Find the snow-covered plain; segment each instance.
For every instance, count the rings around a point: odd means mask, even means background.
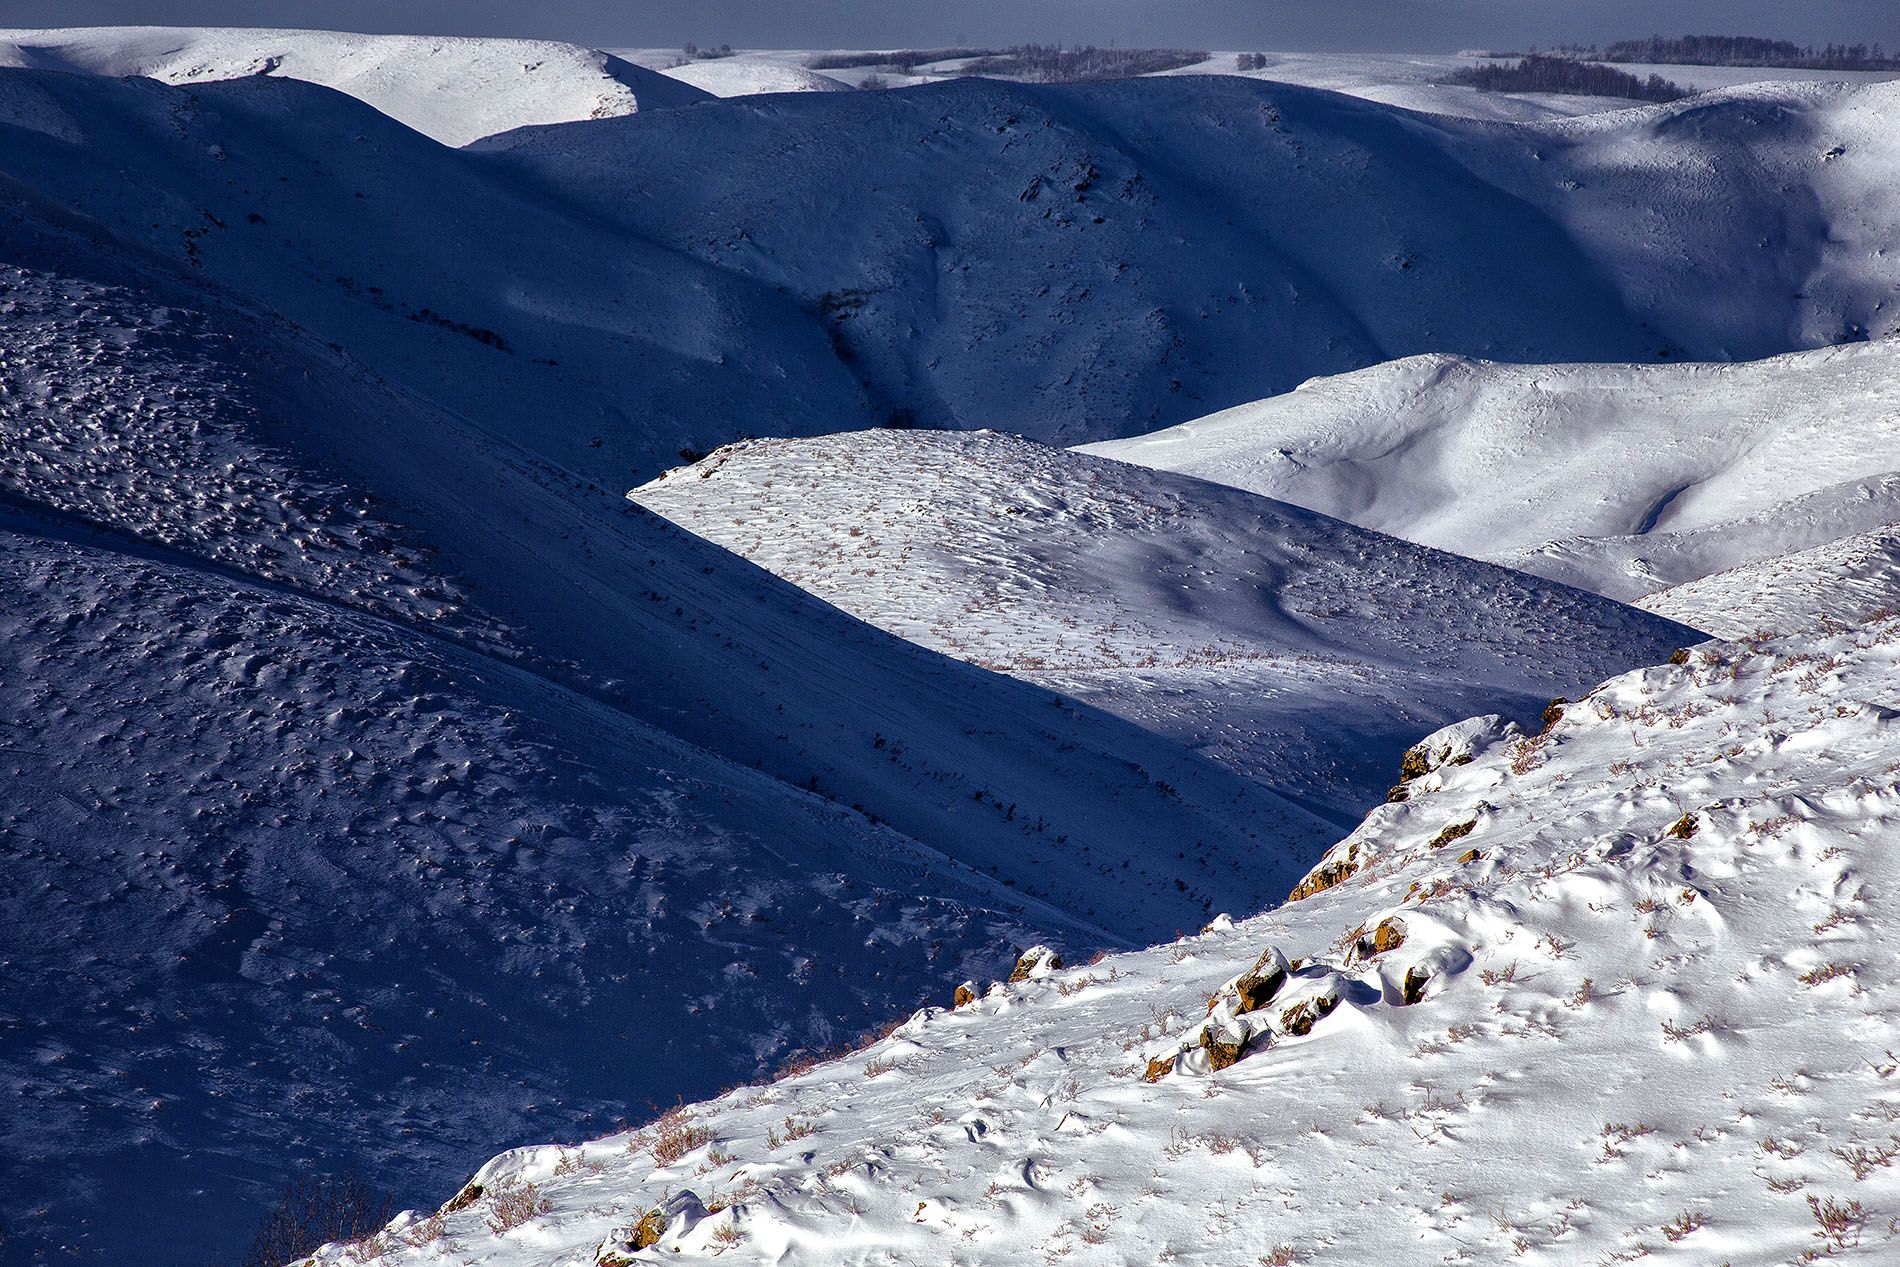
[[[633,491],[632,499],[863,619],[923,646],[1060,691],[1181,741],[1314,810],[1342,832],[1386,792],[1401,752],[1421,734],[1483,710],[1534,719],[1551,697],[1591,686],[1613,666],[1660,659],[1703,634],[1636,617],[1632,610],[1556,585],[1410,544],[1251,494],[992,433],[876,431],[806,440],[740,442]]]
[[[1087,451],[1256,491],[1437,548],[1486,559],[1628,601],[1723,571],[1794,553],[1900,521],[1900,339],[1889,338],[1738,364],[1640,365],[1506,365],[1443,355],[1411,358],[1305,384],[1292,392],[1135,439],[1089,446]],[[1678,595],[1672,615],[1738,635],[1762,626],[1707,586],[1701,604]]]
[[[1900,809],[1892,775],[1899,757],[1900,619],[1889,615],[1823,636],[1706,645],[1686,660],[1608,680],[1539,735],[1461,727],[1462,756],[1412,780],[1409,800],[1377,809],[1315,869],[1336,883],[1305,899],[1160,947],[997,986],[960,1009],[928,1008],[858,1054],[781,1081],[746,1086],[630,1133],[504,1153],[475,1174],[479,1194],[442,1216],[408,1215],[366,1249],[383,1263],[528,1265],[589,1262],[959,1263],[1694,1262],[1888,1261],[1896,1251],[1900,1144],[1900,989],[1890,942]],[[1277,994],[1237,1017],[1232,984],[1276,948],[1295,965]],[[1210,1013],[1247,1045],[1217,1072],[1198,1040]],[[503,1203],[524,1197],[538,1213],[512,1228]],[[635,1229],[650,1210],[657,1243],[633,1253]]]
[[[830,566],[861,526],[819,498],[772,496],[787,542],[827,566],[808,592],[623,500],[623,491],[745,435],[807,437],[895,422],[1008,429],[1066,443],[1131,435],[1406,352],[1560,361],[1769,355],[1892,330],[1894,89],[1768,85],[1572,123],[1469,123],[1243,78],[1174,77],[1071,89],[966,81],[887,93],[779,93],[591,120],[612,63],[555,49],[539,71],[510,43],[123,31],[14,41],[0,74],[0,553],[4,558],[0,973],[0,1206],[8,1258],[141,1260],[232,1255],[286,1173],[357,1168],[408,1203],[447,1191],[497,1147],[587,1133],[744,1079],[1007,965],[1021,944],[1127,949],[1276,902],[1350,818],[1343,787],[1376,793],[1406,729],[1500,709],[1659,657],[1677,636],[1654,619],[1240,494],[1004,439],[881,435],[849,441],[985,549],[958,570],[932,539],[906,539],[953,602],[1016,592],[1008,625],[893,637],[927,589],[868,585]],[[1358,711],[1318,734],[1344,780],[1268,734],[1276,706],[1203,673],[1192,694],[1141,693],[1138,675],[1052,686],[1018,656],[1068,648],[1082,624],[1137,660],[1162,644],[1366,659],[1383,686],[1345,667],[1303,703]],[[1712,578],[1797,607],[1846,565],[1856,602],[1885,582],[1878,533]],[[989,525],[953,503],[958,480],[1001,506],[1005,480],[1058,496],[1117,530],[1118,561],[1055,502]],[[1271,565],[1288,578],[1268,597],[1228,574]],[[1424,593],[1510,615],[1497,625],[1426,604]],[[488,1248],[554,1247],[552,1232],[526,1229]],[[450,149],[472,131],[568,118]],[[1089,470],[1099,502],[1062,486]]]

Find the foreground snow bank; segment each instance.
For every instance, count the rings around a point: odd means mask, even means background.
[[[577,1146],[519,1150],[490,1162],[457,1210],[405,1218],[365,1250],[387,1263],[775,1262],[1319,1262],[1623,1262],[1676,1249],[1698,1262],[1781,1263],[1821,1254],[1892,1255],[1900,1203],[1900,1080],[1895,962],[1880,933],[1895,918],[1900,764],[1900,617],[1819,637],[1718,644],[1606,682],[1534,736],[1497,734],[1411,780],[1409,800],[1377,809],[1316,868],[1303,901],[1155,949],[996,988],[956,1011],[927,1009],[865,1051],[768,1086],[746,1087],[638,1130]],[[1215,1073],[1189,1036],[1211,1007],[1220,1021],[1240,1014],[1235,981],[1279,950],[1291,972],[1253,1007],[1240,1055]]]

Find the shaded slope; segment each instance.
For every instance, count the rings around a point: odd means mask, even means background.
[[[1890,136],[1900,88],[1766,85],[1572,123],[1506,125],[1419,115],[1330,93],[1235,78],[1172,77],[1063,88],[964,80],[889,93],[728,102],[716,109],[523,131],[486,140],[476,150],[607,218],[797,296],[821,315],[883,407],[930,427],[1002,426],[1051,443],[1110,438],[1289,389],[1306,378],[1427,351],[1527,362],[1752,356],[1839,341],[1843,332],[1891,327],[1900,214],[1889,192],[1895,163]]]
[[[20,1251],[126,1257],[162,1233],[183,1259],[232,1248],[289,1169],[356,1164],[403,1193],[453,1172],[497,1134],[530,1136],[747,1077],[796,1048],[833,1043],[1036,937],[1085,947],[1152,937],[1200,922],[1215,891],[1238,883],[1267,899],[1305,864],[1285,843],[1312,837],[1309,817],[1260,789],[1110,716],[909,646],[854,621],[501,438],[390,384],[296,328],[118,248],[94,224],[13,204],[1,225],[0,504],[8,518],[6,885],[3,1064],[23,1107],[4,1139],[5,1219]]]

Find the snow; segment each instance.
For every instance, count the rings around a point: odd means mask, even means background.
[[[886,93],[804,94],[507,134],[475,148],[499,170],[586,208],[594,217],[794,296],[821,320],[881,415],[933,429],[1001,428],[1062,445],[1130,436],[1294,389],[1303,381],[1417,354],[1446,353],[1520,363],[1751,359],[1894,331],[1900,257],[1893,181],[1900,86],[1763,85],[1585,119],[1514,125],[1420,116],[1330,93],[1234,77],[1173,76],[1101,85],[1037,86],[964,79]]]
[[[139,75],[182,86],[265,74],[307,81],[342,91],[445,145],[460,146],[481,137],[527,125],[627,115],[642,109],[676,107],[711,98],[685,78],[663,76],[609,54],[552,41],[440,36],[365,35],[325,31],[155,27],[86,27],[48,30],[0,30],[0,66],[69,70],[109,76]]]
[[[738,52],[730,56],[691,61],[681,65],[667,65],[661,68],[661,73],[718,97],[742,96],[766,93],[850,91],[852,86],[839,80],[774,57]]]
[[[1895,521],[1900,490],[1900,339],[1889,338],[1737,364],[1641,365],[1505,365],[1443,355],[1412,358],[1302,385],[1298,390],[1136,439],[1090,446],[1087,451],[1253,490],[1437,548],[1486,559],[1621,599],[1634,599],[1714,573],[1794,553]],[[1722,618],[1722,602],[1693,608],[1696,617]]]
[[[1232,772],[1096,709],[901,643],[624,503],[624,449],[676,444],[736,387],[771,326],[705,327],[726,365],[656,379],[644,429],[613,430],[526,354],[539,338],[584,365],[581,269],[644,299],[634,320],[679,347],[681,308],[679,263],[641,281],[639,245],[596,238],[601,254],[547,273],[583,231],[496,184],[468,183],[463,159],[320,87],[266,80],[180,91],[152,83],[15,71],[0,76],[10,133],[0,320],[6,580],[6,912],[0,1082],[18,1108],[0,1134],[0,1196],[14,1252],[122,1259],[157,1241],[233,1255],[290,1169],[358,1166],[374,1184],[415,1200],[496,1145],[709,1093],[801,1050],[827,1047],[1038,940],[1072,953],[1144,942],[1205,920],[1214,894],[1240,886],[1264,903],[1304,865],[1282,842],[1311,816]],[[351,232],[361,180],[295,157],[297,128],[333,136],[339,123],[441,201],[432,233]],[[428,306],[475,324],[508,286],[549,317],[506,326],[512,352],[371,303],[372,285],[397,312]],[[172,204],[119,183],[142,163],[199,196]],[[453,280],[448,253],[475,249],[523,271]],[[311,260],[355,243],[372,254],[341,269]],[[801,383],[815,412],[824,361],[805,359]],[[65,163],[77,124],[98,164]]]
[[[850,613],[912,642],[1061,692],[1173,738],[1315,811],[1307,857],[1385,795],[1400,754],[1418,735],[1477,712],[1505,712],[1530,721],[1554,695],[1572,694],[1620,668],[1657,659],[1702,635],[1554,585],[1398,541],[1244,492],[1051,448],[1002,434],[885,431],[731,445],[632,492],[632,499]]]
[[[1892,923],[1900,729],[1886,700],[1900,687],[1900,622],[1891,617],[1826,636],[1707,645],[1682,665],[1641,670],[1604,682],[1538,738],[1500,736],[1469,761],[1417,777],[1410,800],[1376,810],[1322,862],[1354,861],[1355,872],[1312,897],[1172,943],[1003,987],[960,1009],[924,1008],[886,1039],[832,1064],[685,1109],[705,1140],[676,1159],[656,1155],[659,1127],[502,1154],[477,1173],[486,1198],[435,1219],[411,1214],[360,1252],[389,1264],[593,1262],[649,1209],[665,1208],[663,1238],[626,1261],[823,1263],[960,1262],[1607,1262],[1656,1256],[1765,1265],[1836,1253],[1875,1262],[1894,1253],[1900,1078],[1892,1038],[1900,996],[1883,930]],[[1276,947],[1295,962],[1291,980],[1248,1021],[1257,1034],[1235,1064],[1210,1073],[1201,1054],[1166,1065],[1224,987]],[[498,1193],[530,1182],[550,1212],[498,1235],[484,1220]],[[1338,1000],[1303,1036],[1287,1014],[1324,993]],[[1376,951],[1368,934],[1382,925],[1401,939]]]
[[[1599,363],[1778,355],[1893,329],[1893,88],[1737,87],[1684,105],[1525,125],[1430,117],[1314,89],[1191,75],[1069,89],[964,81],[884,93],[790,92],[713,101],[585,50],[507,42],[121,29],[8,35],[0,91],[0,856],[0,1212],[9,1260],[229,1259],[287,1174],[356,1169],[407,1204],[432,1205],[498,1148],[596,1133],[842,1042],[1044,945],[1075,963],[1212,923],[1223,932],[1025,981],[773,1094],[799,1098],[720,1121],[734,1163],[700,1150],[656,1175],[647,1153],[509,1154],[490,1173],[545,1166],[555,1214],[488,1240],[489,1200],[446,1219],[472,1256],[590,1260],[613,1220],[667,1203],[686,1249],[939,1260],[948,1219],[975,1234],[955,1251],[1013,1262],[1113,1206],[1133,1262],[1206,1243],[1215,1200],[1246,1253],[1358,1237],[1357,1204],[1444,1175],[1459,1238],[1552,1234],[1554,1178],[1581,1170],[1542,1104],[1542,1038],[1579,971],[1624,991],[1577,1010],[1577,1094],[1660,1070],[1629,1106],[1659,1128],[1571,1219],[1588,1243],[1710,1203],[1685,1252],[1742,1231],[1801,1245],[1804,1202],[1701,1181],[1743,1130],[1685,1107],[1723,1080],[1802,1160],[1771,1175],[1886,1214],[1886,1167],[1851,1187],[1827,1150],[1884,1147],[1866,1018],[1887,989],[1874,944],[1889,790],[1887,653],[1826,624],[1880,606],[1891,568],[1882,504],[1891,384],[1878,345],[1716,370],[1613,370],[1693,421],[1703,391],[1748,425],[1704,430],[1792,457],[1710,471],[1724,504],[1677,496],[1649,526],[1707,530],[1681,585],[1644,601],[1723,633],[1738,601],[1806,633],[1616,685],[1617,717],[1592,730],[1576,708],[1528,758],[1507,717],[1696,638],[1648,616],[1262,497],[1042,446],[1133,435],[1407,354]],[[1262,954],[1266,940],[1314,961],[1297,990],[1340,989],[1340,1011],[1219,1074],[1115,1079]],[[1272,1200],[1310,1201],[1293,1227],[1254,1228],[1259,1172],[1213,1138],[1303,1116],[1279,1098],[1228,1123],[1221,1084],[1261,1078],[1329,1106],[1313,1167],[1279,1141]],[[1390,864],[1274,911],[1420,733],[1468,713],[1497,714],[1440,736],[1461,746],[1353,837]],[[1395,906],[1409,875],[1435,894],[1408,937],[1448,975],[1403,1009],[1330,944]],[[1504,991],[1503,1020],[1472,977],[1549,930],[1589,947]],[[1434,890],[1451,854],[1418,844],[1477,817],[1469,848],[1521,843],[1522,864],[1482,859],[1472,896]],[[743,1164],[802,1193],[688,1226]],[[1584,936],[1609,900],[1677,911],[1658,938]],[[1412,1136],[1353,1114],[1399,1103],[1457,1166],[1400,1166]],[[1201,1192],[1141,1197],[1176,1126]],[[1749,797],[1800,821],[1761,848],[1722,804]],[[754,435],[703,480],[662,470]],[[640,497],[757,557],[762,567],[623,499]],[[1789,971],[1853,962],[1854,977],[1791,987]],[[1778,402],[1788,427],[1742,417],[1752,394]],[[872,430],[896,421],[1033,438]],[[1687,843],[1657,835],[1687,809],[1705,814]],[[1707,1012],[1735,1028],[1657,1039]],[[722,499],[772,532],[704,518]],[[911,576],[852,555],[909,550]],[[1454,1023],[1473,1038],[1411,1057]]]

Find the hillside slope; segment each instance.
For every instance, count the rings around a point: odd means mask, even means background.
[[[1530,722],[1553,695],[1572,693],[1629,664],[1661,659],[1698,635],[1575,591],[1413,545],[1246,493],[991,433],[881,432],[731,445],[630,493],[632,499],[857,616],[923,646],[1046,686],[1173,737],[1315,810],[1342,831],[1385,794],[1401,752],[1421,734],[1476,712],[1502,712]]]
[[[1472,759],[1420,775],[1410,801],[1377,809],[1314,872],[1333,886],[1273,912],[1158,948],[994,987],[971,1006],[922,1010],[887,1039],[837,1063],[695,1106],[635,1133],[502,1154],[477,1173],[479,1196],[437,1217],[407,1216],[371,1244],[327,1250],[321,1260],[431,1264],[471,1257],[503,1267],[561,1263],[1179,1262],[1684,1261],[1750,1264],[1891,1258],[1900,1203],[1900,1063],[1891,1046],[1900,993],[1890,948],[1900,801],[1891,781],[1900,735],[1889,701],[1900,688],[1900,622],[1890,618],[1825,637],[1721,645],[1604,683],[1538,739],[1466,728],[1457,746]]]
[[[1894,329],[1900,211],[1892,193],[1900,86],[1760,85],[1579,122],[1503,125],[1414,114],[1330,93],[1230,77],[1172,77],[1064,87],[963,80],[880,94],[811,94],[504,134],[474,147],[497,165],[622,226],[794,295],[817,313],[885,413],[933,428],[1001,427],[1053,444],[1126,436],[1290,389],[1305,379],[1428,351],[1524,362],[1756,357]]]
[[[354,96],[384,114],[450,147],[521,126],[617,116],[709,100],[711,95],[674,76],[666,76],[605,53],[551,41],[233,28],[86,27],[48,30],[0,30],[0,66],[66,70],[109,76],[144,76],[179,85],[266,75],[317,83]]]
[[[1900,337],[1732,365],[1503,365],[1446,356],[1420,357],[1304,384],[1295,391],[1136,439],[1092,446],[1086,451],[1249,489],[1441,549],[1491,560],[1627,601],[1719,571],[1795,552],[1900,520]]]
[[[0,1211],[12,1256],[124,1260],[162,1236],[182,1260],[233,1252],[287,1173],[359,1166],[377,1186],[412,1194],[455,1174],[496,1136],[531,1137],[727,1085],[802,1049],[833,1044],[1032,938],[1084,947],[1146,940],[1203,921],[1215,893],[1239,884],[1265,901],[1305,865],[1287,842],[1314,838],[1311,816],[1228,772],[1087,706],[936,656],[866,627],[509,441],[369,374],[352,357],[67,218],[37,219],[14,204],[0,221],[0,510],[6,521],[4,885],[12,904],[0,925],[0,1076],[19,1105],[0,1141]]]

